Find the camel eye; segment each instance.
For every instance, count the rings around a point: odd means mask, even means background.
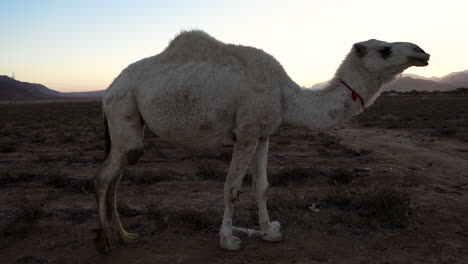
[[[417,47],[413,48],[414,51],[418,53],[425,53],[425,51],[419,47],[415,46]]]
[[[378,50],[381,55],[383,59],[386,59],[391,56],[392,52],[392,51],[391,47],[387,46],[381,46],[383,47],[379,47]]]

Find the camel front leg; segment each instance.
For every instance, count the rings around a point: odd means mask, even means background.
[[[239,194],[243,179],[254,154],[258,141],[257,139],[251,140],[246,140],[238,139],[238,140],[234,147],[232,158],[227,178],[224,187],[224,199],[225,207],[222,225],[220,232],[220,246],[224,249],[234,251],[241,249],[241,242],[240,238],[233,236],[232,232],[233,230],[232,221],[234,204]]]
[[[266,195],[268,187],[267,174],[267,161],[269,138],[260,139],[257,147],[253,161],[253,183],[255,191],[256,198],[258,206],[259,222],[260,228],[263,233],[261,237],[264,241],[271,242],[277,242],[282,240],[282,235],[280,231],[280,226],[279,222],[270,223],[270,220],[267,208],[266,201]]]

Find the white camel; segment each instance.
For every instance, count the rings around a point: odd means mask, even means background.
[[[223,43],[202,31],[187,31],[177,36],[162,53],[143,59],[128,66],[111,84],[103,99],[103,112],[105,117],[107,158],[94,179],[100,228],[96,242],[96,248],[101,251],[108,251],[110,246],[110,222],[123,243],[137,242],[137,235],[126,232],[122,227],[116,207],[117,190],[124,167],[135,163],[143,153],[143,132],[146,125],[163,140],[190,149],[210,149],[233,143],[232,158],[224,188],[225,209],[220,232],[220,246],[228,250],[240,250],[242,241],[232,234],[234,230],[259,235],[264,241],[274,242],[282,240],[279,224],[270,222],[266,204],[266,193],[268,186],[266,171],[269,136],[275,133],[281,124],[314,130],[327,130],[360,113],[374,102],[384,84],[388,83],[410,66],[428,66],[429,55],[415,44],[404,42],[389,43],[376,40],[370,40],[354,44],[351,51],[341,65],[327,87],[319,91],[302,88],[291,79],[277,60],[260,49]],[[253,180],[258,208],[260,232],[232,226],[233,208],[240,191],[242,180],[252,160]]]

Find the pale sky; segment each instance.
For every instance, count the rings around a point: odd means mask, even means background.
[[[372,38],[388,41],[407,41],[416,43],[432,56],[429,67],[409,69],[405,72],[430,77],[468,69],[468,0],[423,1],[403,0],[372,1],[358,0],[247,0],[225,1],[220,0],[174,1],[74,0],[0,0],[0,75],[11,76],[13,72],[18,80],[43,84],[58,91],[84,91],[105,89],[118,74],[129,64],[142,58],[160,53],[174,36],[183,29],[202,29],[223,42],[240,44],[258,47],[271,54],[279,60],[293,80],[305,87],[330,79],[339,65],[354,43]]]

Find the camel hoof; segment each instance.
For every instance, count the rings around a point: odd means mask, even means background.
[[[225,237],[220,239],[220,245],[223,249],[231,251],[239,251],[242,247],[242,242],[240,238],[231,235],[230,237]]]
[[[274,243],[275,242],[279,242],[283,240],[283,238],[281,232],[269,232],[262,236],[261,237],[262,240],[266,242]]]
[[[110,250],[110,243],[108,233],[103,230],[101,230],[98,234],[98,235],[94,242],[96,250],[100,252],[101,253],[108,253]]]
[[[139,235],[135,233],[130,233],[126,232],[120,235],[120,241],[121,243],[126,245],[130,244],[134,244],[138,242],[139,240]]]
[[[262,236],[261,237],[262,240],[268,242],[279,242],[283,240],[283,239],[280,229],[281,231],[281,225],[279,222],[275,221],[271,223],[270,226],[269,230]]]

